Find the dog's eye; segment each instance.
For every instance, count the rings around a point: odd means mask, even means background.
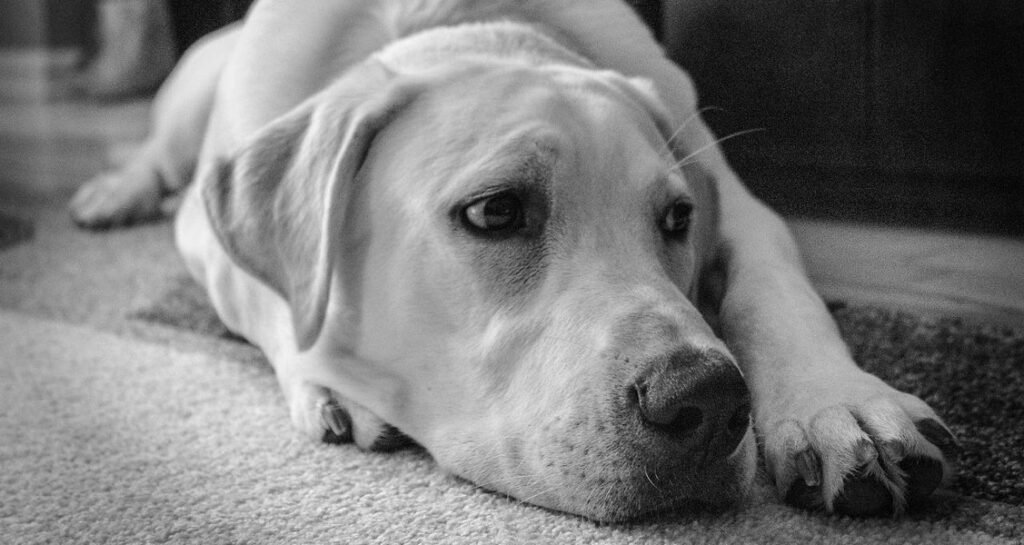
[[[471,227],[481,231],[493,232],[498,231],[506,231],[520,226],[522,221],[522,204],[519,198],[511,193],[503,193],[481,199],[466,207],[463,212],[463,220]]]
[[[680,200],[674,203],[668,208],[662,221],[661,229],[667,234],[672,235],[684,235],[688,229],[693,208],[692,204],[686,201]]]

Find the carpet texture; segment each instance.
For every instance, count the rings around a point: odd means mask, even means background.
[[[1024,333],[1005,327],[972,325],[951,317],[934,320],[923,320],[908,314],[871,308],[837,310],[836,318],[857,362],[864,368],[899,389],[916,394],[932,406],[960,438],[963,448],[959,458],[960,471],[952,489],[975,498],[1001,501],[1024,507],[1024,417]]]
[[[0,214],[0,250],[22,242],[31,238],[33,231],[31,223],[14,216]]]
[[[834,314],[860,365],[895,385],[923,396],[943,415],[963,442],[958,479],[928,506],[899,519],[861,520],[807,513],[780,504],[768,486],[759,482],[746,506],[724,512],[677,512],[626,525],[604,525],[516,502],[441,473],[426,453],[414,448],[390,454],[364,453],[350,445],[334,446],[309,443],[292,431],[275,379],[259,352],[226,332],[174,254],[169,225],[156,224],[102,234],[75,231],[61,210],[43,209],[32,214],[35,237],[0,252],[0,543],[793,543],[1021,543],[1024,538],[1022,411],[1024,332],[948,319],[927,319],[879,308],[839,307]]]

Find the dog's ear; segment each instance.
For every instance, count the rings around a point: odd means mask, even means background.
[[[637,105],[647,112],[656,125],[660,133],[667,139],[671,138],[674,129],[668,109],[665,105],[651,80],[640,77],[624,77],[613,73],[612,77],[608,78],[609,82]]]
[[[336,239],[345,224],[345,215],[359,171],[376,134],[413,97],[415,85],[400,83],[395,75],[379,64],[361,67],[266,126],[231,156],[200,180],[202,196],[213,229],[226,252],[234,262],[281,294],[290,305],[296,342],[300,350],[308,349],[316,340],[323,325],[330,290],[333,261],[339,244]]]
[[[613,84],[650,115],[685,174],[697,202],[702,205],[691,228],[691,241],[698,260],[697,269],[704,272],[714,265],[718,244],[717,236],[719,222],[717,185],[710,171],[699,159],[700,149],[687,149],[680,133],[689,124],[704,124],[700,117],[700,111],[694,111],[691,118],[682,121],[683,126],[675,126],[671,115],[652,80],[639,77],[615,78]],[[696,290],[690,294],[692,300],[696,300]],[[693,285],[694,291],[700,283],[694,281]]]

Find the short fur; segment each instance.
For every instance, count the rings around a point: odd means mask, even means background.
[[[191,50],[157,97],[153,135],[128,167],[86,184],[71,206],[78,221],[92,226],[153,216],[161,193],[185,192],[175,231],[182,256],[227,326],[259,346],[273,365],[297,428],[314,438],[351,439],[366,449],[394,443],[393,426],[429,450],[444,469],[522,500],[603,520],[619,520],[695,501],[718,504],[740,499],[754,475],[756,441],[746,419],[749,410],[779,495],[797,504],[851,513],[893,512],[928,494],[952,472],[936,444],[948,444],[947,432],[929,406],[858,370],[802,269],[798,252],[782,220],[749,194],[730,169],[700,116],[692,83],[663,53],[628,6],[615,0],[348,0],[261,0],[242,25],[222,31]],[[523,205],[523,228],[498,236],[467,224],[466,209],[496,194],[514,194]],[[694,209],[688,223],[666,228],[669,209],[681,201]]]

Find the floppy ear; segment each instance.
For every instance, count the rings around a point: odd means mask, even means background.
[[[649,113],[666,141],[666,145],[684,171],[695,198],[700,207],[691,230],[691,239],[698,261],[698,271],[706,271],[714,262],[718,245],[719,206],[717,185],[711,172],[699,159],[700,149],[686,149],[680,133],[689,123],[702,124],[699,111],[692,112],[693,117],[684,121],[682,127],[674,126],[669,110],[661,98],[652,80],[640,77],[615,78],[616,86]],[[696,288],[700,284],[696,282],[692,285]],[[690,299],[697,296],[694,291]]]
[[[313,345],[323,325],[330,290],[332,267],[348,204],[359,171],[375,135],[412,96],[412,86],[397,84],[395,76],[382,66],[375,64],[360,67],[261,130],[229,159],[221,162],[208,176],[200,180],[202,196],[214,231],[231,260],[281,294],[290,306],[297,345],[301,351]]]
[[[662,135],[667,139],[671,137],[674,130],[669,112],[651,80],[640,77],[625,77],[614,72],[608,72],[607,81],[620,92],[624,94],[638,106],[648,113]]]

